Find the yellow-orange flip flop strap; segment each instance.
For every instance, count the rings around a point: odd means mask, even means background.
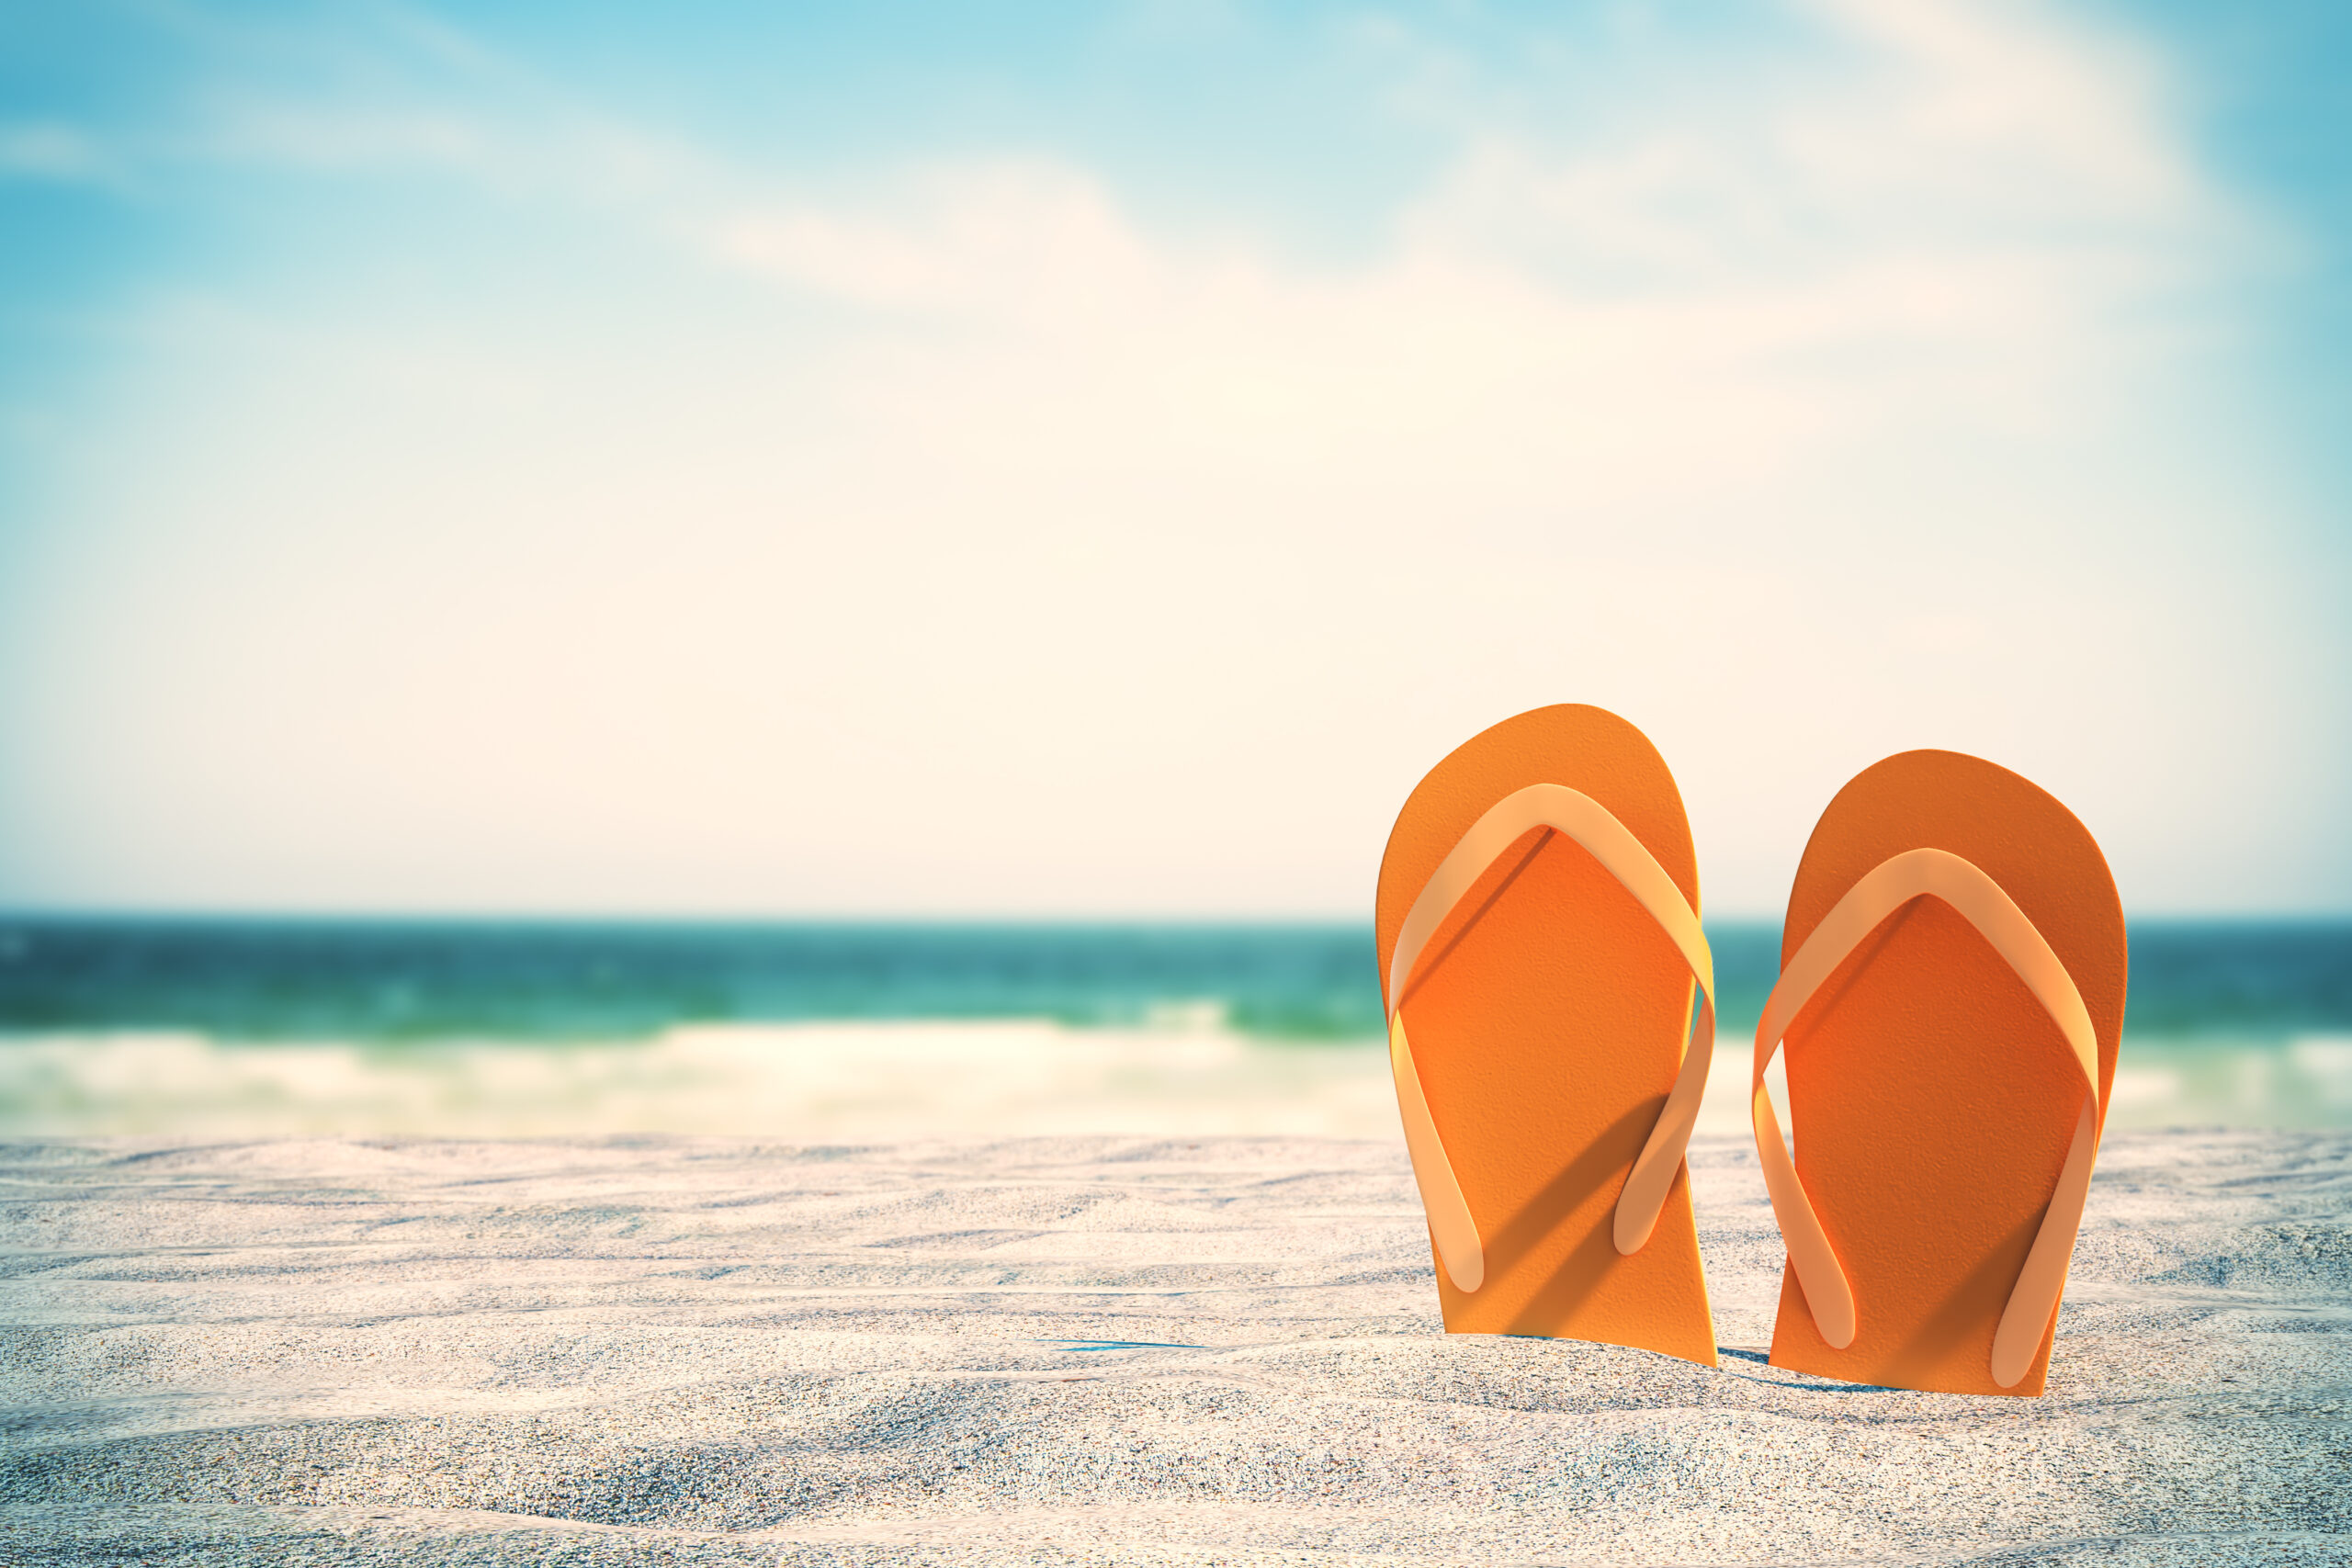
[[[1401,1014],[1392,1012],[1389,1028],[1392,1071],[1410,1160],[1437,1253],[1455,1286],[1465,1292],[1476,1292],[1484,1283],[1483,1247],[1476,1226],[1436,1130],[1411,1054]]]
[[[1487,810],[1442,861],[1414,901],[1399,931],[1387,977],[1391,1061],[1408,1149],[1439,1256],[1458,1289],[1474,1292],[1484,1280],[1484,1257],[1478,1233],[1427,1106],[1402,1017],[1402,1000],[1421,953],[1454,906],[1516,840],[1538,826],[1562,833],[1584,848],[1628,890],[1673,941],[1697,981],[1702,999],[1698,1021],[1674,1085],[1620,1194],[1611,1240],[1621,1254],[1635,1253],[1651,1235],[1696,1121],[1712,1055],[1715,1021],[1712,956],[1696,911],[1645,845],[1598,801],[1565,785],[1540,784],[1522,787]]]
[[[1851,1286],[1789,1157],[1764,1082],[1764,1073],[1787,1028],[1821,985],[1890,914],[1918,897],[1937,897],[1963,917],[2020,977],[2060,1029],[2084,1077],[2087,1094],[2051,1203],[1996,1329],[1990,1367],[1996,1385],[2010,1388],[2026,1374],[2059,1299],[2087,1189],[2098,1132],[2098,1043],[2086,1007],[2062,961],[2014,900],[1983,870],[1950,852],[1923,848],[1890,857],[1856,882],[1803,942],[1771,991],[1758,1029],[1751,1085],[1752,1119],[1767,1188],[1806,1303],[1826,1342],[1838,1349],[1851,1345],[1860,1325]]]

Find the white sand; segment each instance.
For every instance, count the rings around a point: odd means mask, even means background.
[[[0,1470],[0,1562],[76,1563],[1331,1563],[1995,1562],[2343,1563],[2352,1560],[2352,1140],[2341,1134],[2120,1134],[2106,1149],[2063,1319],[2051,1393],[2025,1402],[1852,1389],[1775,1371],[1739,1352],[1716,1371],[1607,1347],[1441,1335],[1429,1259],[1402,1154],[1392,1140],[1065,1138],[828,1148],[692,1139],[482,1141],[25,1142],[2,1151],[7,1442]],[[1781,1257],[1747,1148],[1711,1137],[1692,1156],[1721,1340],[1750,1348],[1766,1340]]]

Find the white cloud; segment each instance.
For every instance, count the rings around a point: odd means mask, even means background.
[[[1355,908],[1394,807],[1421,769],[1475,728],[1544,700],[1602,701],[1651,729],[1685,781],[1716,907],[1770,908],[1817,809],[1852,770],[1905,745],[1979,749],[2052,786],[2116,849],[2130,902],[2343,900],[2352,852],[2339,831],[2292,886],[2263,871],[2310,822],[2230,814],[2278,771],[2340,778],[2344,760],[2254,693],[2309,680],[2301,631],[2277,624],[2294,588],[2259,519],[2222,561],[2201,541],[2268,503],[2249,462],[2203,423],[2208,346],[2177,323],[2213,318],[2260,230],[2207,179],[2165,113],[2162,75],[2143,51],[2039,10],[1896,0],[1824,0],[1818,59],[1720,94],[1668,91],[1554,140],[1526,127],[1477,130],[1375,254],[1341,265],[1163,231],[1078,160],[955,155],[834,198],[589,116],[558,141],[300,130],[292,143],[431,160],[460,147],[500,183],[530,177],[626,241],[680,246],[663,283],[589,253],[550,273],[549,299],[492,300],[458,322],[352,312],[301,337],[232,325],[185,357],[232,371],[202,381],[205,415],[107,504],[181,543],[135,536],[152,592],[107,590],[141,643],[78,707],[112,716],[57,747],[54,795],[108,778],[174,776],[172,801],[53,808],[85,826],[54,863],[96,886],[102,821],[129,882],[201,900],[644,904],[800,908]],[[2229,823],[2209,859],[2180,844]]]
[[[96,141],[80,129],[53,123],[23,123],[0,126],[0,178],[12,176],[74,183],[96,183],[107,181],[114,173],[112,163]]]
[[[1110,308],[1149,313],[1169,279],[1163,262],[1121,216],[1108,193],[1078,169],[1031,161],[944,168],[911,180],[899,214],[846,211],[803,204],[731,213],[718,224],[714,247],[721,259],[853,304],[921,310],[952,310],[1005,314],[1037,328],[1081,321]]]

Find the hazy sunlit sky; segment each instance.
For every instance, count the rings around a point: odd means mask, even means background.
[[[1554,700],[1614,707],[1659,743],[1690,801],[1710,911],[1774,913],[1817,813],[1854,771],[1915,745],[1974,750],[2035,778],[2091,825],[2134,911],[2352,908],[2352,6],[1815,1],[1785,5],[791,6],[0,4],[0,908],[1363,917],[1388,823],[1422,771],[1485,724]]]

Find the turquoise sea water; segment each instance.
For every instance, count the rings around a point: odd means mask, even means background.
[[[471,1041],[577,1043],[649,1038],[682,1025],[1046,1019],[1075,1029],[1214,1028],[1266,1042],[1344,1043],[1377,1040],[1381,1024],[1371,932],[1357,925],[1143,925],[655,923],[11,918],[0,920],[0,1040],[175,1032],[238,1044],[335,1041],[396,1054]],[[2155,1115],[2258,1124],[2352,1124],[2352,922],[2144,921],[2134,925],[2121,1107],[2136,1093]],[[1757,1015],[1777,969],[1778,929],[1761,922],[1712,926],[1727,1043]]]

